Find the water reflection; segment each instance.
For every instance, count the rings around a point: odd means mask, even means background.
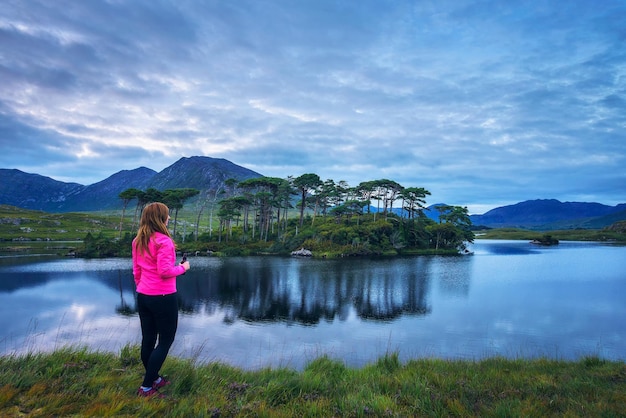
[[[526,255],[540,252],[540,249],[531,245],[525,241],[486,241],[480,243],[479,249],[479,253],[485,254],[502,255]],[[542,249],[548,248],[546,246]]]
[[[259,258],[252,261],[233,257],[202,271],[190,271],[178,285],[180,306],[183,312],[190,313],[202,311],[212,315],[216,310],[226,311],[224,321],[232,322],[238,319],[251,322],[285,321],[309,325],[317,324],[322,320],[329,321],[345,319],[352,307],[361,319],[389,321],[402,315],[423,315],[431,311],[427,303],[428,288],[430,280],[430,258],[414,258],[399,260],[326,260]]]
[[[474,256],[450,257],[432,256],[397,258],[323,260],[268,257],[225,258],[192,257],[193,268],[178,281],[181,318],[173,354],[207,361],[218,360],[246,368],[281,365],[299,367],[320,354],[343,359],[348,365],[360,366],[390,351],[398,351],[403,359],[427,356],[450,358],[479,358],[487,356],[527,357],[540,356],[575,358],[589,353],[612,359],[623,359],[626,351],[626,328],[623,323],[626,309],[622,299],[626,291],[626,248],[586,243],[563,243],[556,248],[535,247],[525,242],[479,241],[474,247]],[[54,257],[0,257],[0,353],[49,350],[68,345],[85,345],[97,349],[117,351],[127,343],[139,343],[140,334],[130,259],[83,260]]]
[[[128,303],[124,294],[124,288],[123,283],[124,283],[122,271],[118,271],[118,285],[119,291],[120,303],[116,305],[115,310],[118,314],[125,316],[133,316],[137,311],[137,306],[136,304],[137,300],[135,296],[134,300],[134,304],[132,305]]]
[[[285,322],[313,325],[323,321],[344,320],[352,309],[362,320],[389,321],[404,315],[425,315],[431,311],[427,298],[433,274],[442,275],[446,288],[453,292],[467,293],[469,285],[469,263],[456,264],[451,268],[433,262],[433,257],[415,257],[399,259],[374,259],[328,260],[261,257],[257,258],[230,258],[224,259],[194,258],[194,268],[178,281],[179,309],[185,314],[225,312],[223,320],[231,323],[237,320],[252,322]],[[121,315],[130,316],[136,313],[136,299],[134,293],[134,284],[127,260],[54,260],[37,263],[25,263],[21,260],[0,270],[0,292],[10,293],[22,288],[41,287],[50,282],[61,279],[68,280],[87,277],[100,282],[116,291],[119,299],[114,311]],[[76,290],[70,285],[65,292],[71,294]]]
[[[465,297],[469,296],[471,278],[472,266],[471,264],[475,257],[452,257],[442,258],[435,264],[431,270],[431,275],[438,280],[442,293],[452,296]]]

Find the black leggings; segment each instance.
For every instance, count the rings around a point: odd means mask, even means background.
[[[175,338],[178,321],[178,306],[176,293],[166,295],[152,296],[138,293],[137,298],[137,308],[141,324],[142,332],[141,357],[142,362],[146,371],[142,386],[147,387],[151,387],[154,381],[158,378],[160,370],[166,358],[170,348]]]

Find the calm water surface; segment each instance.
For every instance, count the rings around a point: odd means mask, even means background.
[[[179,329],[172,351],[174,355],[206,361],[219,361],[247,369],[284,366],[299,369],[323,354],[359,368],[389,352],[397,352],[402,360],[421,357],[476,359],[498,355],[513,358],[549,357],[559,359],[577,359],[588,354],[615,360],[626,360],[626,247],[565,241],[557,247],[537,247],[522,241],[477,241],[473,247],[474,255],[453,257],[429,256],[381,259],[351,259],[329,260],[271,257],[223,258],[191,257],[192,269],[178,280],[180,310]],[[66,346],[86,346],[97,350],[118,352],[124,345],[140,343],[139,321],[135,311],[135,298],[130,259],[81,260],[46,257],[0,257],[0,354],[47,351]]]

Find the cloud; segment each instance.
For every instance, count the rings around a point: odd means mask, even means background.
[[[425,187],[432,192],[431,201],[485,208],[535,198],[574,200],[580,197],[612,205],[626,200],[625,156],[626,56],[624,21],[626,5],[616,0],[608,0],[599,5],[586,2],[468,1],[371,1],[338,3],[330,0],[257,2],[129,1],[91,2],[26,0],[5,5],[0,12],[0,103],[0,168],[15,168],[81,184],[98,182],[120,170],[146,166],[159,171],[184,156],[204,155],[226,159],[271,177],[288,177],[310,172],[355,186],[366,179],[390,178],[408,187]]]

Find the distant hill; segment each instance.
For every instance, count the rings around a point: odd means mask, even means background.
[[[443,203],[438,203],[430,205],[424,210],[424,214],[429,218],[439,223],[440,211],[436,209],[440,206],[450,206]]]
[[[0,204],[10,205],[27,209],[40,210],[48,212],[76,212],[121,209],[122,205],[119,193],[129,188],[144,190],[151,187],[161,190],[180,188],[195,188],[202,191],[216,188],[230,178],[241,180],[263,176],[253,171],[237,165],[227,160],[208,157],[197,156],[186,158],[182,158],[159,173],[144,166],[133,170],[123,170],[99,182],[87,186],[76,183],[66,183],[36,174],[30,174],[14,169],[0,169]]]
[[[55,210],[47,210],[51,212],[96,211],[106,209],[114,209],[121,206],[121,201],[118,196],[120,192],[129,188],[136,188],[142,190],[147,188],[157,173],[155,171],[145,167],[141,167],[133,170],[124,170],[116,173],[104,180],[88,186],[84,186],[82,190],[67,197],[65,201],[57,205]]]
[[[437,209],[437,207],[442,206],[450,206],[443,203],[438,203],[427,206],[423,211],[423,214],[427,217],[437,222],[439,221],[440,213]],[[391,212],[399,216],[406,216],[406,212],[402,208],[398,207],[393,207]],[[383,209],[377,207],[370,204],[369,208],[369,212],[372,213],[382,212]]]
[[[151,180],[149,186],[161,190],[177,188],[195,188],[199,190],[207,190],[216,188],[221,185],[227,180],[232,178],[238,180],[261,177],[263,175],[235,164],[227,160],[207,157],[194,156],[196,157],[182,158],[170,166],[155,175]]]
[[[50,178],[36,174],[26,173],[16,169],[0,169],[0,203],[28,209],[32,209],[49,211],[49,209],[61,206],[70,197],[82,191],[86,187],[77,183],[67,183],[54,180]]]
[[[563,202],[553,199],[542,199],[538,200],[530,200],[507,206],[500,207],[489,211],[482,215],[470,215],[473,225],[480,225],[494,228],[511,227],[546,230],[581,228],[602,228],[610,225],[617,221],[626,219],[626,203],[613,206],[604,205],[599,203],[577,202]]]

